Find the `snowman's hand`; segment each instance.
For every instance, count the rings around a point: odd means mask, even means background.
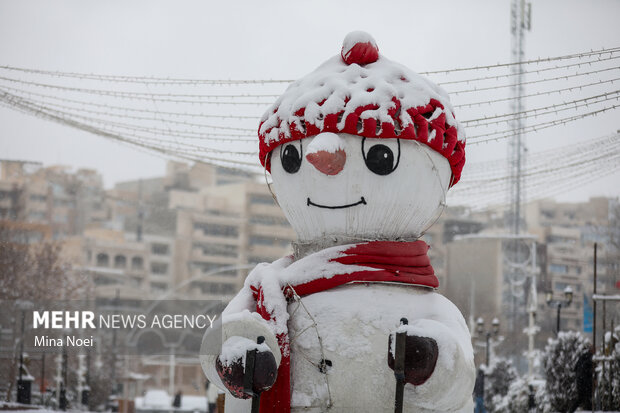
[[[243,337],[231,337],[222,345],[222,354],[216,358],[216,370],[222,382],[232,395],[237,398],[246,399],[252,396],[244,392],[245,360],[246,351],[256,349],[254,368],[252,383],[252,391],[255,393],[260,393],[271,388],[276,379],[278,367],[274,355],[266,344],[258,344],[250,340]]]
[[[438,357],[438,346],[436,341],[431,338],[412,335],[407,335],[405,339],[405,361],[404,365],[406,382],[416,386],[425,383],[430,377],[434,371]],[[388,366],[394,371],[395,359],[394,351],[395,347],[395,333],[389,335],[388,348]]]

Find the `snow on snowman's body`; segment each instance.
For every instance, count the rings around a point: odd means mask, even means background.
[[[387,338],[395,329],[401,316],[410,321],[409,334],[435,338],[439,347],[439,359],[432,377],[421,386],[406,385],[403,411],[424,412],[472,411],[471,396],[474,378],[466,377],[455,380],[454,376],[473,367],[473,361],[465,356],[471,351],[468,331],[462,317],[452,303],[439,294],[412,286],[367,284],[346,286],[304,297],[304,304],[317,323],[323,344],[325,358],[332,362],[326,377],[309,360],[322,360],[317,335],[311,327],[313,322],[305,311],[297,310],[289,322],[290,336],[295,337],[298,332],[304,331],[291,345],[293,394],[292,399],[292,411],[304,411],[303,406],[317,406],[316,412],[326,411],[328,396],[326,389],[329,382],[333,412],[392,412],[395,392],[394,372],[387,367]],[[295,311],[296,304],[291,304],[290,310]]]
[[[439,357],[435,371],[429,380],[421,386],[405,385],[404,412],[473,412],[472,393],[474,378],[469,372],[474,368],[469,334],[462,316],[457,308],[442,295],[418,287],[380,284],[354,284],[307,296],[302,299],[308,312],[294,303],[289,305],[289,312],[292,316],[288,323],[290,337],[297,337],[291,344],[291,379],[292,385],[291,412],[366,412],[381,413],[393,412],[395,385],[394,373],[387,366],[388,335],[395,330],[401,317],[406,317],[410,320],[409,333],[434,338],[439,345]],[[226,394],[226,411],[244,413],[250,411],[250,400],[240,400]],[[246,319],[243,326],[249,337],[262,331]],[[332,363],[325,375],[317,368],[323,356]],[[312,326],[315,320],[323,343],[323,355],[315,331]],[[326,408],[330,399],[332,407]],[[307,314],[312,314],[313,320]]]

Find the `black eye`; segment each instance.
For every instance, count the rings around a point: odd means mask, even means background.
[[[301,148],[301,144],[299,151],[294,144],[286,144],[281,150],[280,155],[282,166],[285,171],[292,174],[297,172],[300,168],[302,159],[300,154]]]
[[[387,175],[393,172],[398,167],[400,156],[400,142],[398,138],[397,140],[396,156],[391,148],[384,144],[376,144],[371,146],[366,153],[365,147],[366,139],[365,137],[362,142],[362,151],[366,165],[373,173],[380,175]]]

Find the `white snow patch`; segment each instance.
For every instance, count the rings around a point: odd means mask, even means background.
[[[443,89],[424,77],[412,71],[406,67],[383,56],[376,61],[362,67],[358,65],[347,65],[339,55],[331,58],[309,74],[291,84],[283,94],[262,117],[259,133],[265,136],[266,143],[277,142],[282,138],[290,138],[290,125],[295,125],[298,130],[303,130],[302,122],[310,123],[323,130],[325,115],[344,112],[337,126],[339,130],[343,129],[348,115],[358,108],[369,105],[375,105],[377,109],[367,109],[360,114],[361,119],[374,118],[379,122],[395,123],[388,112],[396,107],[393,98],[400,99],[402,109],[399,118],[403,129],[414,122],[406,113],[405,109],[428,105],[431,99],[436,99],[445,107],[432,115],[435,117],[444,112],[448,125],[457,127],[459,141],[464,141],[465,137],[463,129],[453,116],[454,110],[448,95]],[[305,108],[304,114],[300,116],[295,114],[300,108]],[[324,100],[323,105],[318,104]]]
[[[468,339],[462,334],[453,334],[442,325],[432,320],[424,319],[418,319],[407,325],[402,325],[397,328],[393,334],[404,332],[409,336],[416,336],[429,338],[433,338],[437,342],[438,348],[438,353],[444,355],[453,355],[456,351],[456,343],[460,340]],[[452,370],[454,366],[454,358],[451,356],[438,358],[438,363],[444,363],[443,367],[447,370]],[[395,336],[393,335],[390,348],[390,352],[395,358]],[[468,343],[462,342],[460,348],[467,348]]]
[[[241,291],[240,296],[248,294],[252,287],[256,288],[261,287],[264,295],[264,302],[266,310],[275,317],[266,322],[272,326],[276,335],[289,332],[287,325],[289,318],[289,314],[287,310],[287,301],[282,288],[303,284],[321,278],[329,279],[338,274],[349,274],[353,272],[365,270],[372,271],[378,271],[378,269],[356,265],[347,265],[330,261],[333,259],[343,255],[343,252],[354,245],[345,245],[328,248],[293,262],[292,257],[286,257],[276,261],[272,264],[260,264],[252,270],[246,279],[244,287],[245,293]],[[227,308],[222,317],[230,316],[232,309]],[[229,307],[238,308],[234,298]],[[241,297],[238,302],[246,302]],[[247,306],[242,308],[251,308]],[[257,317],[261,316],[255,313]]]
[[[252,340],[238,336],[233,336],[224,342],[222,346],[222,351],[219,357],[221,363],[225,366],[229,366],[241,358],[242,362],[242,365],[245,366],[245,360],[247,351],[256,349],[259,352],[266,352],[271,351],[266,343],[259,344]]]
[[[343,56],[347,56],[350,52],[354,45],[358,43],[368,43],[372,44],[376,48],[378,48],[376,42],[372,36],[368,33],[363,31],[354,31],[347,34],[343,42],[342,51]]]
[[[329,132],[324,132],[317,135],[307,147],[307,153],[310,154],[315,153],[320,151],[324,151],[334,153],[338,150],[344,150],[344,142],[337,134]]]

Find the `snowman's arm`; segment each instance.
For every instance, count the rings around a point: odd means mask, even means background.
[[[406,327],[407,335],[432,338],[436,341],[438,348],[438,356],[434,371],[428,380],[421,385],[413,387],[412,402],[419,406],[439,411],[454,411],[461,407],[471,400],[475,378],[475,368],[469,333],[459,313],[459,319],[444,323],[430,319],[422,319],[414,320],[410,325]],[[406,387],[411,389],[410,385]]]
[[[258,336],[263,336],[267,345],[274,356],[278,367],[280,363],[281,355],[275,335],[270,327],[255,310],[256,304],[249,286],[245,285],[242,289],[231,301],[222,314],[221,320],[215,321],[212,328],[207,329],[203,338],[200,355],[200,359],[203,370],[209,381],[221,389],[226,390],[216,370],[216,359],[226,350],[225,343],[230,337],[243,337],[255,342]]]

